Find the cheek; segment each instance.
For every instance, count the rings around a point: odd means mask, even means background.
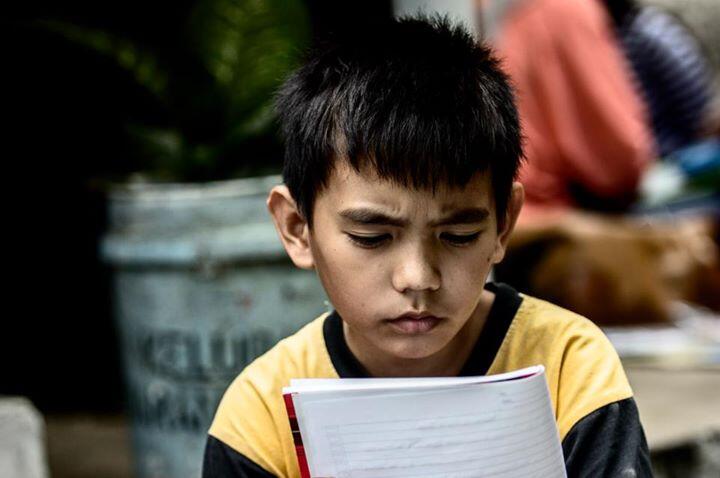
[[[459,257],[448,263],[443,272],[444,283],[446,292],[453,296],[468,295],[473,295],[473,291],[477,291],[481,289],[493,264],[493,254],[491,250],[483,249],[469,256]]]
[[[488,239],[480,244],[478,246],[466,259],[467,268],[473,271],[474,274],[480,271],[490,268],[493,264],[496,248],[496,241]]]
[[[380,272],[377,267],[377,261],[372,261],[351,249],[351,246],[340,244],[323,257],[324,269],[328,279],[336,288],[349,290],[366,289],[369,284],[380,282],[376,280]]]
[[[326,244],[321,247],[315,247],[316,269],[330,300],[339,312],[356,313],[365,309],[371,302],[370,297],[377,296],[377,291],[373,290],[373,286],[377,287],[381,282],[377,277],[382,272],[377,270],[377,264],[366,259],[351,249],[352,245],[343,244],[341,240],[333,244]]]

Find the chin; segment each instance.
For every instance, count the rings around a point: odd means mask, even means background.
[[[392,346],[388,348],[388,353],[400,359],[413,360],[425,359],[439,352],[442,348],[442,344],[438,344],[436,341],[420,340],[416,339],[403,340],[399,343],[392,344]]]

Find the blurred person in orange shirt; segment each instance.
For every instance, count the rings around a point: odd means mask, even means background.
[[[657,155],[649,111],[614,29],[613,22],[602,0],[476,0],[478,21],[485,40],[494,45],[516,89],[518,108],[525,138],[526,162],[519,173],[527,197],[503,266],[495,269],[496,279],[579,312],[602,324],[671,321],[671,299],[696,300],[705,293],[702,284],[720,285],[717,246],[710,239],[715,226],[710,222],[662,224],[651,226],[627,217],[609,217],[595,212],[623,212],[633,203],[640,180]],[[676,265],[673,270],[665,270],[670,262]]]
[[[476,0],[476,6],[485,39],[493,43],[514,83],[525,139],[525,153],[527,161],[521,171],[520,180],[525,185],[526,203],[521,218],[521,223],[561,216],[567,211],[578,208],[606,211],[621,211],[633,201],[640,178],[655,156],[655,147],[646,108],[633,83],[633,78],[613,31],[611,20],[601,0]]]

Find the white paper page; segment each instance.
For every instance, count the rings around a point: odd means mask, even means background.
[[[531,477],[546,478],[565,477],[564,461],[544,374],[518,380],[478,385],[463,385],[435,390],[424,389],[411,392],[391,391],[378,398],[377,393],[344,394],[335,392],[298,394],[293,397],[312,477],[359,478],[439,477],[458,478],[491,476],[508,478]]]
[[[519,378],[544,373],[543,365],[538,365],[505,373],[485,376],[457,377],[431,377],[409,378],[369,378],[347,379],[291,379],[290,386],[283,388],[283,394],[300,392],[342,390],[347,391],[359,389],[400,388],[431,386],[454,385],[473,383],[485,383],[509,380],[514,380]]]

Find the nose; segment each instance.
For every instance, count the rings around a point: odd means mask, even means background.
[[[392,282],[394,287],[398,292],[405,293],[409,291],[434,291],[439,289],[441,284],[441,277],[433,256],[432,252],[421,245],[416,245],[405,249],[400,254],[400,258],[393,272]]]

